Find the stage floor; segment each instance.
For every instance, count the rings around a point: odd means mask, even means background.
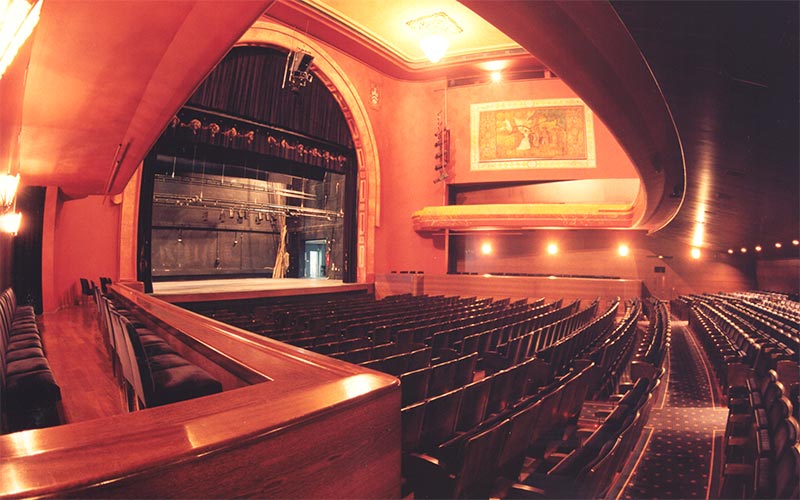
[[[243,278],[235,279],[195,280],[153,282],[153,295],[169,302],[178,302],[224,300],[228,300],[296,295],[308,295],[365,290],[370,291],[372,285],[344,283],[340,280],[284,278],[280,279],[264,278]]]

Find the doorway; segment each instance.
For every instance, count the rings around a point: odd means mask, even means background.
[[[323,239],[319,240],[309,240],[305,241],[305,255],[304,278],[326,278],[327,267],[326,262],[326,257],[327,241]]]

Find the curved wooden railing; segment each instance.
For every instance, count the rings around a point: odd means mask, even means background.
[[[244,496],[292,498],[397,498],[400,494],[400,392],[397,378],[300,349],[203,317],[123,286],[114,285],[112,290],[163,334],[169,343],[222,380],[224,393],[113,417],[0,436],[0,497],[52,496],[165,498],[170,497],[235,497]]]

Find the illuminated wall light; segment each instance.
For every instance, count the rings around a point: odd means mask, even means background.
[[[9,174],[0,175],[0,204],[5,208],[12,207],[20,179],[19,174],[13,176]]]
[[[502,73],[499,71],[494,71],[490,73],[490,77],[491,81],[496,83],[502,81]]]
[[[743,253],[747,253],[747,248],[745,247],[741,247],[740,252]]]
[[[29,37],[39,20],[42,2],[36,0],[32,3],[28,0],[0,0],[0,79],[11,64],[19,49]]]
[[[704,226],[702,222],[697,222],[694,227],[692,241],[692,245],[695,247],[699,247],[703,245],[704,237]]]
[[[793,241],[792,239],[792,243],[795,247],[796,246],[800,245],[800,241],[796,239],[794,239]]]
[[[734,250],[732,249],[728,249],[727,252],[729,254],[733,254],[734,252]]]
[[[553,243],[549,243],[547,246],[547,253],[550,255],[556,255],[558,252],[558,248],[557,244]]]
[[[485,255],[490,255],[493,251],[491,243],[487,242],[483,242],[481,246],[481,253]]]
[[[11,212],[1,215],[0,216],[0,231],[11,234],[15,235],[18,233],[21,223],[21,213],[17,212]]]
[[[629,255],[630,250],[627,244],[620,244],[618,247],[618,254],[623,257],[625,257]]]
[[[756,245],[755,247],[755,251],[757,252],[761,252],[762,251],[762,247],[760,245]]]
[[[776,242],[774,246],[779,249],[782,248],[782,243],[778,242]]]
[[[701,252],[699,248],[692,248],[690,253],[692,258],[695,259],[699,259],[701,256]]]

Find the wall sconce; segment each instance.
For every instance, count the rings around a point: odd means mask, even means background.
[[[16,204],[16,194],[19,184],[19,174],[13,176],[9,174],[0,175],[0,215],[0,231],[16,235],[19,229],[21,222],[21,213],[15,212]]]
[[[0,215],[0,231],[14,235],[18,233],[21,223],[21,213],[17,212],[11,212]]]
[[[0,175],[0,204],[5,211],[13,207],[20,179],[18,173],[15,177],[9,174]]]
[[[1,78],[21,47],[29,37],[39,20],[42,2],[38,0],[0,0],[0,78]]]

